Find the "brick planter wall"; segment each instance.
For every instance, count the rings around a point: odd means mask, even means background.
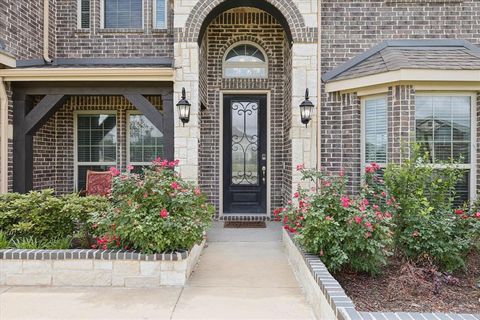
[[[189,251],[167,254],[159,254],[149,255],[111,250],[107,251],[95,250],[0,250],[0,285],[15,286],[42,286],[65,287],[77,286],[88,287],[144,287],[181,286],[185,284],[198,261],[205,244],[204,240],[201,244],[195,246]]]
[[[285,247],[289,261],[296,276],[304,289],[308,301],[312,306],[317,319],[328,320],[332,320],[336,319],[341,320],[480,320],[480,314],[459,314],[400,312],[359,312],[355,309],[355,305],[335,278],[330,274],[320,258],[316,255],[307,254],[295,241],[292,234],[283,229],[283,243]]]

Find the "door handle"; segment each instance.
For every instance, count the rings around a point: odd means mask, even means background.
[[[262,166],[262,179],[264,185],[266,182],[266,166]]]

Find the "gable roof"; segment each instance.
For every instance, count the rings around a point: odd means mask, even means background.
[[[480,48],[466,41],[460,40],[394,40],[392,41],[385,41],[362,54],[357,56],[336,68],[326,73],[322,76],[322,80],[326,82],[331,82],[341,80],[352,79],[375,74],[403,69],[457,70],[480,70]]]

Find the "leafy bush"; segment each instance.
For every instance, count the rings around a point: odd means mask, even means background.
[[[0,230],[6,233],[9,238],[23,238],[32,237],[39,241],[43,241],[60,237],[65,237],[73,233],[75,225],[74,221],[68,212],[62,212],[63,202],[60,198],[54,196],[54,191],[50,189],[41,191],[33,192],[24,195],[14,194],[9,194],[0,196]]]
[[[0,249],[5,249],[9,247],[9,242],[6,235],[2,232],[0,230]]]
[[[95,247],[106,249],[116,248],[131,249],[145,253],[159,253],[171,250],[184,249],[189,249],[196,243],[201,241],[214,213],[214,208],[206,203],[206,199],[197,187],[181,179],[178,173],[173,170],[178,163],[158,159],[149,167],[144,169],[143,175],[132,173],[133,167],[130,167],[128,172],[121,174],[115,169],[110,170],[119,176],[114,178],[112,196],[113,208],[106,213],[94,215],[93,221],[97,237],[97,243]]]
[[[391,218],[395,211],[395,200],[389,198],[377,173],[378,167],[374,164],[368,168],[365,177],[367,182],[358,197],[351,197],[346,194],[346,188],[347,178],[342,175],[338,176],[329,175],[322,171],[306,170],[301,167],[304,180],[319,184],[319,188],[305,189],[300,187],[287,207],[275,211],[275,215],[284,222],[286,229],[297,234],[298,241],[308,252],[318,254],[329,270],[334,272],[346,267],[359,271],[375,274],[387,263],[387,257],[391,254],[392,236],[392,227]]]
[[[390,191],[397,199],[401,209],[394,219],[396,225],[395,236],[396,248],[410,259],[418,263],[427,262],[449,271],[453,271],[465,266],[465,257],[472,248],[479,226],[480,219],[477,219],[475,213],[469,213],[468,209],[456,209],[454,204],[455,194],[455,186],[463,173],[453,165],[448,165],[440,170],[430,164],[428,154],[421,154],[419,146],[414,146],[412,156],[400,164],[390,164],[385,173],[386,183]]]
[[[106,211],[110,205],[108,199],[99,197],[81,197],[75,194],[60,197],[56,197],[53,190],[45,190],[26,194],[11,193],[0,196],[0,231],[9,242],[8,246],[18,248],[41,248],[45,249],[52,248],[65,249],[69,247],[74,236],[81,247],[90,247],[89,241],[91,232],[90,217],[94,211]]]

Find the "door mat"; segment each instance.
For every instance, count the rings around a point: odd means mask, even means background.
[[[224,228],[266,228],[266,224],[265,221],[225,221],[224,226]]]

